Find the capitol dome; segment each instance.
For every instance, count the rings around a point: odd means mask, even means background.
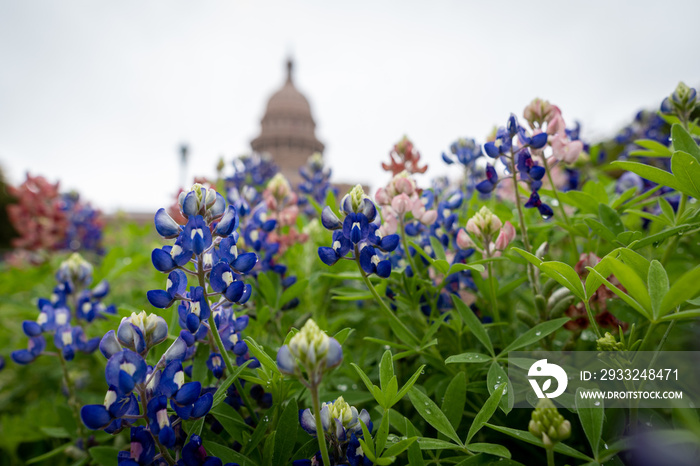
[[[298,170],[314,152],[323,152],[324,146],[315,136],[315,125],[308,100],[295,88],[292,77],[293,65],[292,60],[287,61],[287,78],[282,88],[273,94],[268,101],[265,114],[261,121],[261,134],[251,142],[252,149],[256,152],[271,155],[275,163],[280,167],[280,171],[294,184],[298,184],[301,180]]]

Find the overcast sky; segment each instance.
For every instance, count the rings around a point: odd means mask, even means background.
[[[447,173],[439,155],[455,138],[469,136],[482,141],[493,125],[503,125],[510,112],[518,114],[531,99],[539,96],[559,105],[568,123],[580,119],[588,140],[611,134],[643,107],[656,107],[681,79],[691,85],[700,85],[700,61],[698,57],[700,1],[666,1],[510,2],[304,1],[14,1],[0,0],[0,163],[12,183],[21,181],[26,171],[60,181],[65,189],[78,189],[84,197],[105,210],[152,211],[169,203],[178,186],[177,148],[182,141],[191,144],[189,175],[213,176],[217,159],[223,155],[227,161],[250,150],[249,141],[257,136],[266,101],[284,82],[286,56],[295,57],[295,85],[310,99],[319,137],[326,145],[326,156],[338,180],[379,184],[387,180],[378,165],[401,135],[408,134],[431,166],[429,173]]]

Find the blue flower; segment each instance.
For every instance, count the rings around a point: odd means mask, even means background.
[[[360,252],[360,264],[365,273],[370,274],[375,274],[383,278],[387,278],[390,276],[392,267],[390,261],[382,258],[378,255],[373,247],[368,245],[363,245],[363,246]]]
[[[195,434],[192,434],[188,443],[183,446],[182,453],[182,457],[176,464],[179,466],[222,466],[222,462],[219,458],[207,455],[206,451],[202,443],[202,438]],[[238,466],[238,463],[227,463],[223,466]]]
[[[164,208],[160,208],[155,214],[154,221],[156,229],[159,235],[167,239],[177,237],[183,229],[175,220],[173,220]]]
[[[155,443],[150,433],[142,426],[132,427],[130,434],[130,451],[123,451],[119,452],[118,461],[118,466],[150,466],[154,459],[156,452],[156,448]]]
[[[250,297],[252,290],[251,285],[244,284],[242,280],[236,280],[237,275],[226,262],[218,262],[212,269],[210,276],[210,283],[213,290],[218,293],[221,293],[228,301],[241,304],[246,302]],[[244,255],[238,256],[243,257]]]
[[[211,408],[213,403],[213,396],[211,392],[202,393],[200,382],[190,382],[182,386],[171,400],[170,404],[180,418],[184,420],[199,418],[205,416]]]
[[[550,219],[553,215],[553,211],[551,207],[541,201],[539,196],[537,192],[533,192],[530,197],[528,201],[523,205],[527,208],[537,208],[540,214],[544,219]]]
[[[477,184],[475,187],[476,190],[483,194],[487,194],[493,191],[497,187],[498,181],[498,177],[497,173],[495,169],[492,164],[487,164],[486,171],[486,179]]]
[[[139,406],[138,401],[134,395],[121,393],[119,389],[111,385],[105,396],[104,404],[86,405],[81,408],[81,420],[88,428],[93,430],[104,429],[111,427],[116,427],[116,429],[111,429],[113,432],[122,427],[122,417],[126,415],[139,415]]]
[[[29,340],[27,349],[18,350],[11,352],[11,358],[15,363],[24,365],[33,362],[44,350],[46,346],[46,342],[43,335],[39,335],[31,338]]]
[[[163,309],[168,308],[173,304],[175,300],[181,298],[185,291],[188,283],[187,277],[183,271],[179,270],[173,270],[168,276],[166,286],[166,290],[149,290],[147,293],[147,300],[155,307]]]
[[[120,394],[125,394],[131,393],[135,386],[145,381],[147,366],[143,358],[138,354],[128,349],[124,349],[110,358],[105,369],[105,377],[109,385],[118,388]]]
[[[171,425],[167,409],[167,397],[163,395],[153,398],[148,402],[147,409],[150,430],[153,435],[157,435],[160,443],[171,449],[175,444],[176,438],[175,433]]]
[[[224,363],[221,354],[214,352],[212,352],[207,360],[206,364],[209,369],[218,380],[223,376],[224,367]],[[247,345],[245,351],[247,353]],[[244,344],[244,342],[240,342]]]

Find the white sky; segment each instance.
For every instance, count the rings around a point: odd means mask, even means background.
[[[339,181],[361,181],[377,185],[387,180],[378,165],[401,135],[408,134],[431,166],[428,174],[447,173],[439,155],[456,137],[476,137],[480,142],[494,125],[502,125],[511,111],[517,114],[537,95],[559,105],[567,121],[581,120],[586,139],[612,134],[641,107],[655,107],[682,79],[690,85],[700,84],[700,61],[698,57],[700,2],[608,2],[456,2],[358,1],[347,2],[221,1],[0,1],[0,163],[12,183],[22,181],[26,170],[58,181],[105,210],[151,211],[170,203],[179,181],[178,146],[185,140],[192,148],[188,174],[213,176],[219,155],[228,161],[249,150],[249,141],[257,135],[267,99],[284,81],[284,62],[290,52],[295,59],[295,84],[310,99],[319,137],[326,145],[326,157]]]

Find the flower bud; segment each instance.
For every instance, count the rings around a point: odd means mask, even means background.
[[[56,279],[61,283],[68,282],[71,286],[81,288],[87,287],[92,282],[93,266],[88,262],[78,253],[73,253],[68,259],[62,262],[56,275]]]
[[[536,437],[542,440],[546,448],[552,448],[556,443],[567,439],[571,433],[571,425],[569,421],[564,419],[550,399],[549,398],[540,399],[535,409],[532,413],[528,428],[529,432]]]
[[[502,224],[500,219],[490,211],[487,207],[483,206],[467,223],[467,231],[475,235],[489,237],[496,233],[501,228]]]
[[[504,251],[510,242],[515,238],[516,234],[515,229],[512,224],[507,220],[501,229],[495,243],[495,248],[500,251]]]
[[[287,374],[301,376],[300,367],[305,370],[310,383],[316,384],[320,382],[320,378],[323,373],[339,365],[342,360],[342,350],[339,343],[320,329],[313,319],[309,319],[299,332],[291,338],[288,345],[284,345],[277,353],[277,363],[280,371]]]
[[[412,202],[408,195],[404,194],[399,194],[398,196],[394,197],[391,203],[392,208],[397,214],[401,216],[405,215],[409,211],[410,211],[412,206]]]
[[[285,199],[293,191],[286,177],[282,173],[278,173],[268,182],[267,188],[274,198],[279,202]]]
[[[604,337],[599,338],[596,342],[597,346],[597,350],[602,351],[622,351],[625,349],[625,345],[621,342],[618,342],[614,336],[610,332],[606,332]]]
[[[464,229],[460,229],[457,235],[457,239],[456,240],[457,244],[460,249],[468,249],[475,248],[475,244],[471,238]]]
[[[523,116],[530,124],[534,129],[535,125],[539,127],[543,126],[544,122],[548,121],[553,112],[553,106],[547,101],[536,97],[531,103],[526,106],[523,112]]]

